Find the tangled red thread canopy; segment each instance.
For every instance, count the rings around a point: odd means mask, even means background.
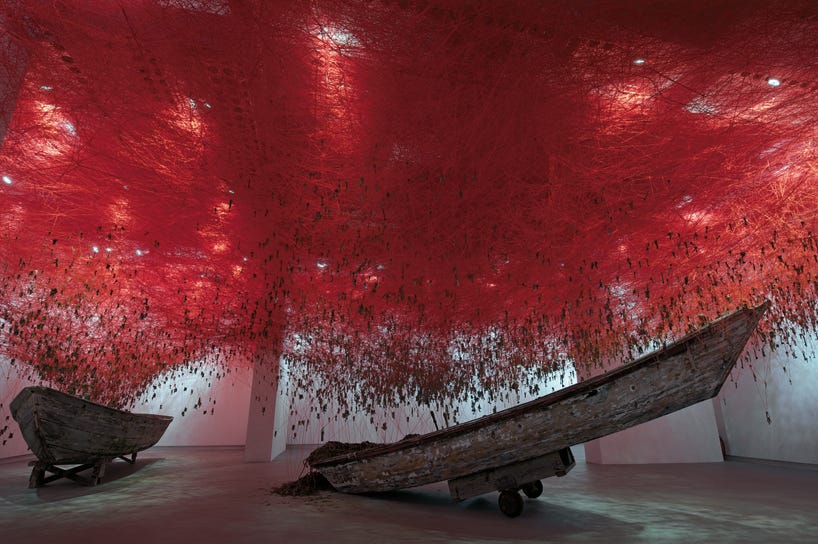
[[[0,321],[3,355],[64,387],[105,402],[125,403],[165,370],[203,362],[240,365],[282,353],[339,395],[351,391],[372,399],[460,397],[561,368],[622,361],[656,341],[677,336],[728,310],[769,299],[774,307],[764,328],[770,342],[786,344],[799,331],[815,328],[818,272],[816,150],[818,119],[818,9],[813,1],[593,1],[297,0],[10,0],[0,8]]]

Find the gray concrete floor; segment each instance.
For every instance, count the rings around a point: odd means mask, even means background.
[[[514,520],[499,513],[496,492],[459,503],[450,502],[445,483],[376,496],[352,496],[327,491],[311,497],[280,497],[269,493],[271,487],[299,477],[308,448],[294,446],[273,463],[242,463],[242,448],[155,448],[142,453],[134,466],[119,461],[112,464],[102,485],[90,489],[62,479],[39,489],[28,489],[28,458],[0,462],[0,543],[5,544],[28,543],[118,543],[190,542],[195,544],[260,542],[293,544],[329,542],[371,543],[442,542],[498,543],[515,542],[818,542],[818,470],[732,461],[716,464],[612,466],[578,464],[566,477],[546,479],[544,496],[526,502],[524,513]]]

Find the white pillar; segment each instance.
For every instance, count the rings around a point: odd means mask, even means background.
[[[288,397],[286,373],[286,367],[281,364],[279,350],[271,350],[266,356],[258,358],[254,363],[245,447],[245,462],[269,462],[286,450],[286,428],[288,421]]]

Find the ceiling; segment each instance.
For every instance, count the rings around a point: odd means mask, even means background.
[[[774,308],[761,328],[765,342],[786,344],[800,326],[815,327],[817,190],[815,149],[818,102],[818,11],[813,2],[561,2],[136,0],[113,2],[16,0],[0,7],[0,137],[0,319],[3,353],[59,385],[108,402],[126,402],[164,371],[186,365],[242,365],[286,354],[308,382],[340,395],[354,390],[362,399],[463,397],[509,383],[533,386],[544,374],[569,364],[584,368],[620,361],[736,307],[771,299]]]

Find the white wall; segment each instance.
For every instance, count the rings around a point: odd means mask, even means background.
[[[157,446],[188,446],[243,445],[246,437],[252,370],[247,367],[228,371],[219,367],[205,367],[205,369],[177,370],[170,374],[159,376],[130,410],[136,412],[156,413],[173,416],[174,420]]]
[[[781,348],[752,362],[752,366],[736,367],[718,397],[717,402],[723,421],[723,436],[728,454],[741,457],[801,463],[818,464],[818,360],[815,353],[818,346],[814,338],[806,338],[789,347],[790,356]]]
[[[154,382],[129,410],[134,412],[155,413],[174,416],[174,420],[158,444],[160,446],[188,446],[241,445],[245,442],[250,395],[251,368],[227,371],[218,367],[205,367],[201,369],[178,370],[158,377]],[[16,422],[10,417],[9,404],[22,388],[35,384],[35,380],[25,377],[25,365],[11,365],[7,359],[0,358],[0,430],[7,426],[0,439],[0,458],[12,457],[29,453]]]
[[[788,356],[782,349],[752,362],[754,367],[736,368],[709,411],[707,402],[606,438],[598,445],[588,444],[588,460],[610,463],[678,462],[692,459],[678,457],[685,448],[700,459],[719,457],[718,434],[722,436],[728,454],[743,457],[803,463],[818,464],[818,362],[815,355],[816,342],[809,340],[790,347],[790,351],[806,353],[808,358]],[[169,414],[175,418],[159,445],[241,445],[245,442],[252,372],[245,369],[232,371],[217,379],[207,373],[203,379],[200,371],[177,372],[173,380],[168,376],[161,377],[133,407],[134,411]],[[291,388],[289,393],[292,400],[287,431],[289,444],[320,443],[330,440],[387,442],[401,439],[405,434],[429,432],[435,428],[431,416],[433,411],[440,427],[475,418],[507,405],[528,400],[529,396],[510,396],[508,401],[491,404],[484,402],[474,407],[461,403],[459,414],[449,413],[448,422],[441,407],[402,406],[399,410],[380,410],[374,414],[351,414],[348,420],[336,416],[339,404],[330,400],[326,413],[321,413],[307,395]],[[24,454],[27,450],[16,424],[10,416],[8,405],[20,389],[32,383],[22,372],[24,367],[10,364],[8,360],[0,358],[0,429],[7,428],[0,438],[0,458]],[[561,387],[559,379],[554,377],[541,394]],[[572,375],[563,385],[575,383]],[[714,419],[720,420],[716,435]]]
[[[21,434],[18,426],[11,416],[9,405],[16,396],[23,388],[35,383],[26,374],[26,368],[22,365],[12,365],[9,359],[0,356],[0,458],[12,457],[28,453],[28,448]]]
[[[586,461],[590,463],[606,464],[692,463],[711,462],[721,462],[723,458],[715,412],[712,402],[708,400],[656,419],[586,443],[584,449]],[[603,369],[598,368],[582,369],[587,379],[619,365],[608,365]],[[658,345],[653,349],[659,349]]]
[[[707,400],[684,409],[585,444],[586,460],[592,463],[609,464],[687,463],[696,462],[721,462],[723,458],[712,401]]]
[[[721,460],[719,437],[723,441],[726,454],[731,456],[799,463],[818,464],[818,360],[815,339],[805,335],[802,340],[751,359],[750,363],[740,361],[715,399],[585,445],[588,462],[613,463],[705,462]]]
[[[525,392],[497,391],[496,402],[482,400],[473,404],[468,401],[445,408],[441,406],[419,406],[415,403],[404,403],[395,408],[377,409],[374,414],[362,413],[351,413],[346,419],[338,415],[344,410],[336,399],[322,399],[327,406],[325,413],[320,408],[321,402],[316,402],[307,391],[299,391],[296,387],[297,380],[290,378],[290,413],[287,439],[289,444],[317,444],[332,440],[350,443],[366,441],[381,443],[398,441],[408,434],[420,434],[435,431],[435,420],[440,429],[474,419],[541,396],[575,383],[577,378],[572,368],[568,367],[564,375],[554,374],[540,384],[538,395]]]

